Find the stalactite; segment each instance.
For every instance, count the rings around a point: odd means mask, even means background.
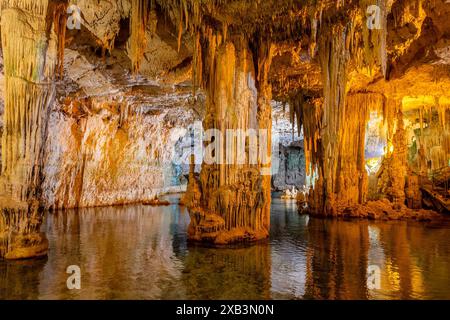
[[[381,25],[380,36],[379,51],[379,55],[382,71],[384,78],[388,77],[387,72],[387,37],[388,29],[387,31],[388,26],[387,23],[388,7],[387,0],[378,0],[378,4],[381,10]]]
[[[176,51],[180,52],[182,36],[183,34],[183,19],[185,12],[185,8],[184,6],[180,6],[180,14],[178,30],[177,46],[178,50]]]
[[[40,231],[40,225],[42,221],[42,213],[40,206],[43,152],[46,137],[49,108],[54,99],[55,91],[54,79],[57,68],[61,63],[61,51],[64,45],[58,42],[63,42],[61,20],[61,7],[54,1],[5,1],[1,1],[2,42],[5,76],[5,94],[4,133],[2,139],[2,164],[0,188],[0,256],[11,259],[38,256],[46,253],[47,241]]]
[[[318,22],[318,20],[314,17],[315,18],[311,18],[311,36],[309,48],[309,53],[312,58],[314,58],[316,54],[317,42]]]
[[[438,98],[436,96],[435,98],[435,107],[437,110],[438,114],[439,122],[442,127],[444,132],[447,132],[448,128],[447,113],[449,109],[450,111],[450,106],[445,104],[443,105],[441,105]]]
[[[426,104],[417,108],[416,112],[416,116],[418,120],[418,131],[415,135],[417,147],[417,158],[412,159],[416,172],[424,178],[430,177],[439,176],[438,181],[446,177],[440,172],[448,170],[449,164],[449,156],[450,152],[449,143],[448,116],[448,104],[436,97],[434,100],[434,105],[430,104]]]
[[[407,172],[407,149],[405,133],[403,121],[403,112],[402,114],[400,103],[393,99],[389,99],[388,103],[394,114],[395,119],[389,118],[388,123],[392,122],[392,124],[388,130],[388,144],[385,156],[380,170],[378,174],[378,193],[385,196],[391,201],[398,204],[404,204],[406,196],[405,191]]]
[[[149,5],[147,0],[132,0],[130,24],[130,30],[131,34],[129,42],[129,48],[130,56],[132,64],[132,70],[135,75],[139,72],[142,58],[144,57],[144,53],[147,45],[146,35],[146,31],[148,23],[148,19]]]
[[[193,75],[193,94],[195,97],[196,91],[195,93],[196,87],[201,86],[201,85],[203,81],[203,76],[202,78],[203,71],[202,58],[203,60],[202,53],[201,40],[201,36],[199,31],[197,31],[194,36],[194,42],[193,63],[192,71]]]
[[[63,78],[64,74],[64,60],[65,40],[66,32],[67,12],[67,8],[68,4],[65,0],[57,3],[54,10],[53,19],[54,32],[58,35],[58,60],[56,69],[60,78]]]
[[[376,65],[380,66],[382,74],[386,79],[387,75],[387,31],[388,33],[387,17],[390,10],[390,5],[387,0],[377,0],[376,4],[380,11],[379,14],[379,25],[372,29],[367,27],[363,28],[363,32],[365,52],[365,64],[372,68]],[[365,11],[369,5],[374,3],[370,1],[361,1],[361,9]]]

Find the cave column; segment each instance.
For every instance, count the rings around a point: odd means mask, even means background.
[[[189,239],[197,241],[204,241],[220,244],[263,239],[268,237],[270,218],[271,121],[271,89],[268,84],[267,77],[271,59],[271,45],[264,46],[256,52],[252,52],[247,41],[241,37],[223,43],[220,36],[212,36],[209,40],[209,50],[206,67],[208,72],[205,84],[207,95],[206,117],[203,124],[205,132],[204,140],[206,145],[204,158],[199,180],[190,184],[188,192],[193,200],[189,205],[191,220],[189,231]],[[211,151],[211,144],[215,147]]]
[[[387,140],[386,152],[378,175],[377,192],[385,196],[390,201],[397,204],[404,204],[406,197],[405,189],[408,178],[413,179],[413,175],[408,173],[407,155],[408,150],[404,125],[402,107],[402,103],[397,99],[387,98],[385,120],[387,123]],[[419,189],[414,192],[420,194]],[[418,184],[414,187],[418,188]]]
[[[351,51],[345,35],[345,28],[340,25],[335,25],[321,35],[319,53],[319,59],[321,67],[324,90],[323,104],[320,109],[320,121],[317,121],[317,112],[306,112],[303,106],[302,116],[305,138],[305,151],[312,153],[307,155],[307,170],[313,169],[310,173],[317,171],[318,178],[314,183],[309,198],[309,207],[312,213],[319,215],[338,215],[347,207],[365,202],[368,189],[368,180],[365,168],[365,131],[370,108],[377,102],[371,95],[357,94],[348,95],[348,73]]]
[[[44,144],[46,139],[49,110],[55,96],[54,75],[63,49],[57,45],[63,40],[59,39],[60,31],[65,29],[65,3],[61,1],[43,0],[2,0],[1,5],[1,22],[5,80],[5,98],[4,131],[2,138],[2,161],[0,183],[0,258],[15,259],[45,255],[47,250],[47,240],[40,230],[43,214],[40,208],[40,203]]]

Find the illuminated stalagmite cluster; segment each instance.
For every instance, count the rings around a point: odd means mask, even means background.
[[[191,219],[189,234],[190,240],[222,244],[263,239],[269,236],[271,195],[272,107],[274,101],[289,108],[289,120],[303,140],[305,180],[309,191],[303,209],[313,215],[378,219],[435,219],[449,210],[450,142],[449,124],[450,102],[450,5],[444,0],[283,0],[279,1],[183,0],[54,1],[3,0],[1,4],[2,46],[5,80],[0,191],[0,256],[12,259],[45,254],[45,240],[39,233],[42,214],[39,208],[59,209],[121,204],[148,201],[169,190],[182,190],[188,165],[172,164],[175,149],[179,151],[195,120],[202,120],[204,153],[184,156],[193,162],[183,202],[189,209]],[[66,8],[75,4],[81,13],[80,29],[65,28]]]

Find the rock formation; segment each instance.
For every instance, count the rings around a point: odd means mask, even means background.
[[[266,1],[128,0],[106,1],[2,0],[1,4],[3,88],[0,106],[1,159],[0,198],[0,257],[21,258],[45,254],[46,240],[39,232],[43,209],[58,209],[111,205],[148,201],[165,192],[184,189],[188,169],[190,129],[201,119],[203,124],[203,147],[196,149],[183,202],[189,207],[191,217],[190,240],[224,244],[268,238],[272,182],[271,172],[272,140],[278,121],[272,118],[272,106],[286,106],[298,142],[303,140],[303,158],[294,167],[287,159],[273,182],[291,186],[288,176],[304,177],[309,189],[307,210],[310,214],[331,217],[396,218],[407,217],[421,220],[437,217],[427,208],[445,213],[449,211],[450,142],[449,123],[450,95],[450,25],[447,20],[450,6],[446,0],[297,0]],[[183,163],[173,163],[177,152],[182,152]]]
[[[5,98],[4,131],[2,138],[2,164],[0,186],[0,255],[9,258],[24,258],[46,254],[47,241],[40,231],[42,212],[40,203],[42,176],[44,143],[47,133],[49,109],[54,101],[55,93],[55,75],[60,56],[61,29],[65,29],[65,15],[66,7],[63,2],[45,1],[16,0],[18,1],[1,1],[2,40],[5,80]]]
[[[271,92],[267,82],[267,69],[270,65],[271,49],[267,48],[265,52],[251,52],[247,38],[239,37],[223,42],[221,35],[212,35],[207,41],[209,51],[206,58],[208,74],[203,84],[207,92],[206,115],[203,128],[217,131],[206,137],[214,146],[210,154],[206,154],[197,188],[187,192],[199,192],[198,200],[188,203],[192,220],[189,231],[190,239],[198,241],[210,241],[217,244],[226,244],[231,242],[263,239],[268,236],[270,216],[270,175],[263,170],[270,170],[270,160],[271,140]],[[255,69],[253,56],[257,54],[258,65],[262,70]],[[259,132],[254,136],[246,137],[249,132]]]

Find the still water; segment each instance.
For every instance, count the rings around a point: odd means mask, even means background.
[[[298,215],[294,203],[274,198],[272,205],[270,241],[252,246],[233,248],[210,248],[188,245],[186,232],[189,221],[188,211],[176,205],[165,207],[137,206],[87,209],[54,213],[47,216],[43,229],[47,233],[50,249],[46,259],[8,262],[0,261],[0,299],[450,299],[450,223],[436,225],[431,223],[346,221],[323,220]],[[68,290],[66,267],[77,264],[81,269],[81,290]],[[378,266],[381,273],[380,289],[369,289],[367,285],[367,266]],[[176,195],[167,198],[174,203],[179,202]]]

